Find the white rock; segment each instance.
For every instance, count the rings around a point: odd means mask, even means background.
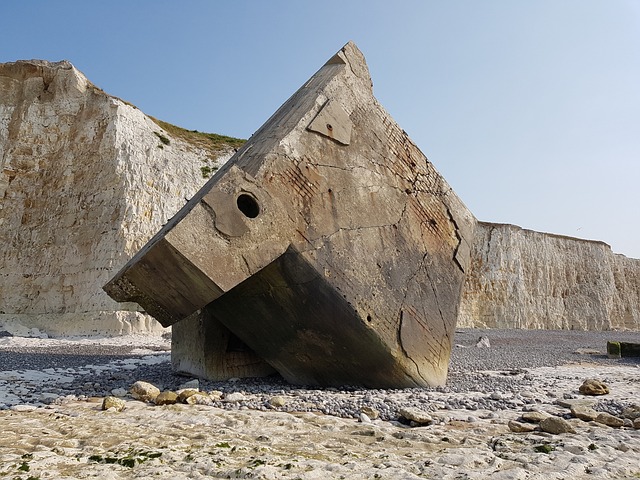
[[[224,395],[223,401],[228,402],[240,402],[245,400],[245,395],[239,392],[233,392],[228,394]]]
[[[1,324],[6,319],[31,328],[30,335],[41,338],[51,335],[152,332],[163,333],[159,323],[132,304],[116,304],[101,288],[132,255],[160,229],[206,181],[200,168],[206,166],[218,167],[231,155],[231,148],[216,154],[168,133],[138,109],[94,87],[83,74],[67,62],[28,61],[0,64],[3,91],[0,95],[0,200],[0,229],[12,235],[0,235],[0,270],[3,274],[0,289],[2,304]],[[164,145],[157,134],[163,135],[171,143]],[[40,325],[47,325],[47,332],[39,331]],[[31,325],[36,314],[38,325]]]
[[[127,394],[128,393],[126,389],[122,388],[118,388],[111,390],[111,394],[116,397],[125,397]]]
[[[182,390],[191,389],[198,390],[200,386],[200,383],[198,379],[193,379],[184,383],[179,386],[178,390]]]
[[[19,405],[14,405],[10,407],[10,410],[18,412],[29,412],[37,409],[37,407],[33,405],[21,404],[17,404]]]
[[[602,242],[585,240],[527,230],[514,225],[477,222],[470,264],[482,267],[467,271],[457,324],[458,328],[467,327],[524,329],[629,330],[640,331],[640,295],[638,280],[640,276],[640,260],[613,253],[609,245]]]
[[[360,413],[358,417],[359,421],[362,423],[372,423],[371,419],[364,413]]]
[[[132,397],[138,400],[149,402],[154,401],[156,397],[160,394],[159,388],[147,382],[141,381],[136,381],[132,386],[130,390]]]

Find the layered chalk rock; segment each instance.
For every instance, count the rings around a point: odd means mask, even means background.
[[[445,382],[465,270],[468,266],[475,219],[435,168],[374,98],[368,68],[360,51],[350,42],[301,87],[251,138],[191,201],[104,288],[116,301],[137,301],[165,325],[173,325],[176,342],[191,343],[190,348],[183,348],[182,369],[197,363],[199,375],[207,358],[222,353],[206,376],[216,377],[235,344],[242,343],[293,383],[324,385],[356,384],[379,387],[441,385]],[[227,345],[201,340],[203,332],[218,329],[218,323],[231,332]],[[192,318],[202,311],[207,317]]]
[[[160,325],[135,304],[118,304],[107,296],[100,287],[204,184],[203,171],[216,168],[232,154],[230,147],[217,152],[189,142],[166,130],[133,106],[98,89],[68,62],[19,61],[0,65],[0,327],[23,334],[31,327],[52,334],[86,334],[160,331]]]
[[[467,272],[458,322],[459,327],[600,330],[640,330],[640,260],[614,254],[606,243],[526,230],[514,225],[478,222],[471,257],[471,267]]]

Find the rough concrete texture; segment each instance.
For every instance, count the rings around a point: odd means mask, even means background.
[[[598,330],[640,330],[640,260],[614,254],[606,243],[531,231],[512,225],[478,222],[471,257],[471,267],[467,273],[458,322],[459,327]]]
[[[136,301],[165,325],[172,325],[207,306],[213,317],[291,382],[326,385],[355,384],[392,387],[444,384],[475,220],[438,172],[374,98],[370,76],[362,54],[351,42],[332,58],[272,116],[184,208],[134,257],[104,289],[117,301]]]
[[[113,334],[162,331],[162,327],[151,317],[140,312],[136,304],[116,304],[101,288],[114,274],[204,183],[201,166],[225,161],[232,153],[221,151],[220,158],[212,159],[210,153],[175,138],[134,107],[99,90],[68,62],[21,61],[0,66],[0,327],[23,335],[33,327],[50,334]],[[169,144],[162,143],[161,134]]]

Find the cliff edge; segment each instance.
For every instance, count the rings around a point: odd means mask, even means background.
[[[133,106],[100,90],[69,62],[31,60],[0,64],[0,325],[7,329],[37,328],[50,334],[113,334],[160,331],[160,326],[134,304],[117,304],[100,288],[204,184],[208,175],[232,155],[235,139],[219,140],[213,146],[210,138],[156,121]]]
[[[466,277],[458,320],[458,327],[496,328],[603,330],[640,330],[640,260],[614,254],[606,243],[526,230],[514,225],[478,222],[472,253],[472,266]]]

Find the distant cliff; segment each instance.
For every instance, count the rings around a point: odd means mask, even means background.
[[[137,311],[137,305],[117,305],[100,288],[206,181],[206,177],[230,156],[241,141],[186,131],[152,119],[133,106],[98,89],[67,61],[52,63],[34,60],[0,64],[0,327],[22,324],[52,333],[120,333],[157,329],[155,320]]]
[[[640,330],[640,260],[614,254],[606,243],[525,230],[513,225],[478,222],[472,254],[472,265],[465,282],[458,323],[462,327],[599,330],[620,329]]]

